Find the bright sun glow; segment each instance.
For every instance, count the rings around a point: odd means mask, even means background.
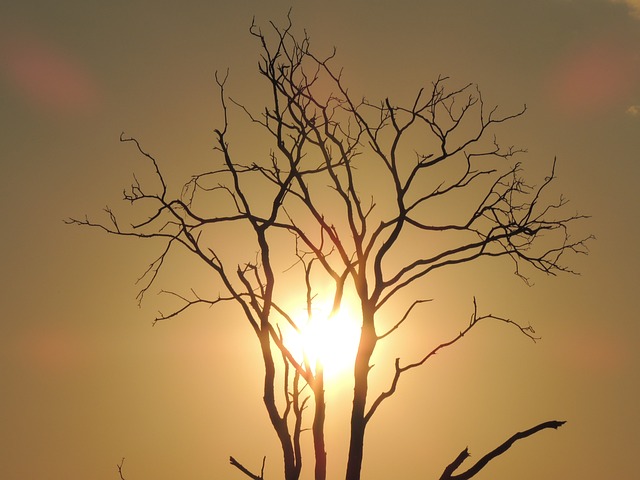
[[[323,304],[314,306],[312,318],[308,320],[306,311],[302,311],[294,320],[300,327],[300,333],[292,333],[287,340],[287,344],[294,355],[301,359],[305,353],[312,369],[318,361],[323,367],[325,378],[331,380],[345,373],[352,371],[360,335],[360,324],[352,314],[347,304],[344,301],[339,312],[330,317],[331,303],[327,302]]]

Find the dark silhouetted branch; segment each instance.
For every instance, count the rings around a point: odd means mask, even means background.
[[[122,461],[118,464],[117,465],[118,473],[121,480],[125,480],[125,478],[123,472],[123,467],[125,459],[124,457],[120,460]]]
[[[467,326],[451,339],[438,345],[417,361],[403,366],[400,365],[400,358],[396,358],[394,366],[395,372],[389,389],[379,394],[377,398],[374,400],[365,417],[365,422],[369,421],[383,402],[395,394],[402,374],[423,365],[430,359],[442,350],[457,343],[479,323],[484,320],[491,320],[515,326],[519,331],[534,342],[540,339],[535,336],[535,332],[532,326],[524,326],[510,319],[491,314],[479,315],[476,298],[474,296],[473,301],[474,308]],[[401,320],[402,323],[412,308],[422,301],[415,301],[407,311]]]
[[[467,448],[462,451],[451,464],[446,467],[439,480],[467,480],[473,477],[478,473],[492,460],[506,452],[516,441],[526,438],[544,429],[550,428],[556,429],[563,425],[566,421],[547,421],[522,432],[518,432],[512,436],[502,444],[482,457],[472,466],[464,472],[457,474],[454,473],[470,455]]]
[[[236,460],[233,456],[229,457],[230,464],[237,468],[246,475],[250,478],[254,480],[264,480],[264,469],[266,461],[266,457],[263,457],[261,471],[259,475],[253,473]]]

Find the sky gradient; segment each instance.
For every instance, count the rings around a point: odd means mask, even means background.
[[[255,14],[257,24],[283,20],[290,5],[295,28],[307,30],[316,51],[328,53],[337,46],[336,64],[344,66],[344,79],[357,98],[409,100],[419,88],[446,74],[455,84],[478,83],[486,102],[512,112],[527,104],[527,114],[499,131],[504,144],[526,146],[525,169],[541,177],[558,157],[556,189],[570,199],[568,210],[592,215],[574,234],[594,233],[590,256],[567,260],[581,276],[534,277],[530,288],[513,276],[508,262],[440,275],[429,286],[436,314],[467,320],[474,294],[489,311],[532,324],[543,340],[535,344],[507,329],[481,327],[461,345],[443,354],[429,368],[410,374],[368,429],[363,479],[434,478],[466,445],[476,458],[513,433],[549,419],[568,420],[559,431],[545,431],[519,444],[475,478],[501,480],[634,478],[640,439],[640,324],[635,303],[638,287],[640,136],[640,3],[636,1],[580,0],[324,1],[173,2],[5,1],[0,9],[0,209],[3,227],[0,249],[2,319],[0,323],[0,471],[5,479],[102,480],[117,479],[116,463],[124,456],[126,480],[242,478],[227,462],[230,454],[257,468],[266,454],[268,479],[277,479],[280,455],[260,398],[261,365],[252,332],[230,307],[202,311],[150,327],[162,300],[151,294],[138,309],[136,281],[157,253],[150,244],[65,225],[65,217],[100,214],[105,204],[117,206],[123,188],[144,164],[131,148],[118,142],[121,131],[138,138],[179,186],[213,157],[214,130],[222,122],[213,72],[229,69],[228,94],[259,111],[265,89],[256,72],[258,46],[247,30]],[[328,394],[329,479],[342,477],[347,411],[338,406],[345,393],[339,386]],[[206,283],[204,273],[176,263],[168,281]],[[238,142],[251,142],[250,130],[235,133]],[[409,352],[417,345],[401,337],[398,345]],[[440,333],[455,332],[458,326],[450,323]],[[247,123],[234,111],[239,127]]]

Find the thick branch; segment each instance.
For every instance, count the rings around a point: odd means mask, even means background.
[[[506,452],[516,441],[526,438],[544,429],[550,428],[556,429],[563,425],[566,421],[548,421],[540,424],[525,431],[516,433],[503,443],[482,457],[472,466],[467,470],[458,474],[453,474],[469,456],[468,449],[464,449],[449,466],[446,467],[439,480],[467,480],[473,477],[478,473],[492,460]]]
[[[266,459],[266,457],[263,457],[262,467],[259,475],[253,473],[245,467],[232,456],[229,457],[230,464],[234,466],[250,478],[254,480],[264,480],[264,470]]]

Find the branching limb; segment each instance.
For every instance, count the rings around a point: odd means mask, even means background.
[[[474,306],[474,310],[471,316],[469,323],[466,328],[462,330],[454,337],[448,341],[440,344],[425,355],[422,359],[404,366],[400,366],[400,358],[395,358],[395,373],[388,390],[380,393],[371,406],[365,417],[365,421],[368,422],[383,402],[390,397],[396,392],[399,381],[403,373],[421,366],[442,350],[455,344],[459,341],[473,328],[482,320],[493,320],[513,325],[519,329],[522,333],[533,341],[537,341],[540,337],[536,337],[534,329],[530,326],[523,326],[512,320],[491,314],[478,315],[478,309],[475,296],[473,300]]]
[[[120,463],[116,465],[117,467],[118,473],[121,480],[125,480],[125,478],[123,472],[123,467],[125,459],[123,456]]]
[[[158,166],[156,159],[142,148],[139,142],[136,138],[126,137],[123,131],[120,136],[120,141],[124,143],[125,142],[133,142],[140,153],[151,161],[155,169],[156,175],[161,183],[162,191],[160,198],[164,199],[166,194],[167,188],[166,184]]]
[[[399,328],[406,320],[410,314],[413,309],[418,305],[423,303],[432,301],[432,299],[421,299],[413,302],[405,312],[401,319],[386,332],[378,336],[378,341],[386,337]]]
[[[526,438],[542,430],[550,428],[556,429],[563,425],[566,421],[547,421],[522,432],[518,432],[513,435],[503,443],[482,457],[472,466],[467,470],[458,474],[454,473],[470,455],[466,448],[458,455],[454,461],[445,468],[440,480],[467,480],[473,477],[483,469],[490,461],[506,452],[516,441]]]
[[[153,325],[160,321],[166,320],[177,316],[196,305],[203,304],[211,307],[219,303],[237,301],[236,297],[232,296],[223,297],[220,295],[214,300],[202,298],[191,288],[191,293],[194,298],[189,298],[176,292],[166,290],[162,290],[158,293],[174,296],[181,300],[184,304],[179,308],[174,310],[170,313],[164,315],[161,311],[153,322]],[[238,292],[238,296],[244,296],[246,295]]]
[[[264,480],[264,470],[266,461],[266,457],[263,457],[261,471],[259,475],[253,473],[245,467],[232,456],[229,457],[230,464],[237,468],[247,476],[254,480]]]

